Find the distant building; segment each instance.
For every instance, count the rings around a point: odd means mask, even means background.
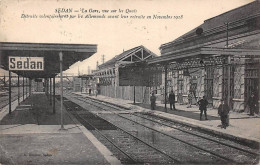
[[[129,100],[136,102],[142,102],[149,103],[150,99],[149,100],[151,89],[151,85],[154,88],[159,87],[161,83],[161,73],[154,73],[147,69],[147,60],[153,59],[158,56],[143,46],[139,46],[134,48],[133,48],[123,52],[103,64],[99,65],[97,70],[93,74],[96,80],[98,93],[109,97],[118,98]],[[158,75],[155,78],[154,75]]]
[[[158,56],[143,46],[139,46],[134,48],[133,48],[126,51],[116,56],[110,60],[98,66],[98,70],[95,71],[94,74],[98,81],[98,82],[101,86],[105,86],[109,85],[114,86],[132,86],[134,85],[139,86],[143,86],[148,85],[148,82],[145,83],[145,80],[143,80],[146,75],[145,75],[141,65],[143,61],[144,62],[152,58],[156,57]]]

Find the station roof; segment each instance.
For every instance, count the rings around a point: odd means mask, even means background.
[[[152,57],[157,57],[157,55],[151,51],[149,50],[145,47],[141,45],[130,49],[121,53],[122,54],[117,55],[103,64],[99,65],[99,69],[103,69],[109,67],[113,67],[116,63],[120,61],[124,61],[130,63],[135,62],[135,60],[131,61],[130,60],[126,61],[127,59],[131,59],[129,58],[134,55],[135,56],[140,56],[140,59],[136,60],[138,61],[146,59],[149,57],[149,59],[154,58]],[[141,54],[141,50],[145,51]],[[143,53],[143,57],[141,56]],[[139,53],[140,55],[137,54]]]
[[[60,71],[59,53],[62,52],[63,58],[63,71],[67,70],[71,65],[79,61],[83,61],[83,60],[88,58],[92,55],[96,53],[97,49],[97,45],[89,44],[70,44],[48,43],[27,43],[5,42],[0,42],[0,68],[7,70],[9,69],[9,61],[8,56],[27,57],[44,57],[44,71],[11,71],[19,75],[30,78],[44,78],[53,77],[59,73]]]
[[[243,22],[259,22],[260,8],[260,1],[255,1],[245,5],[226,12],[214,17],[208,19],[204,21],[204,23],[200,25],[188,32],[174,40],[170,42],[161,45],[159,49],[162,49],[169,46],[174,46],[185,42],[193,37],[197,37],[198,36],[196,31],[200,28],[204,31],[202,31],[202,36],[205,36],[208,32],[208,34],[218,31],[216,30],[222,31],[226,31],[226,25],[223,23],[229,23],[231,28],[229,29],[235,29],[233,28],[234,26],[233,25],[239,22],[241,22],[239,26],[241,26]],[[254,23],[249,23],[252,24],[256,24]],[[210,40],[212,39],[207,39]]]
[[[167,64],[173,62],[183,62],[184,60],[203,59],[210,58],[221,55],[223,57],[230,55],[236,56],[241,56],[250,55],[259,57],[260,49],[260,39],[259,41],[260,31],[259,27],[260,19],[260,1],[255,1],[248,4],[226,12],[217,16],[208,19],[202,24],[188,32],[174,40],[168,43],[163,44],[160,46],[161,56],[159,57],[148,60],[148,64]],[[228,47],[227,44],[227,38],[228,40]]]
[[[230,55],[241,56],[249,55],[254,56],[260,56],[260,49],[246,49],[226,48],[222,48],[204,47],[200,47],[202,48],[197,48],[188,50],[181,52],[176,52],[170,53],[167,55],[155,58],[148,60],[148,64],[155,64],[176,62],[183,61],[186,59],[191,58],[197,58],[202,59],[209,56],[221,56],[226,57]],[[174,58],[173,56],[174,54]]]

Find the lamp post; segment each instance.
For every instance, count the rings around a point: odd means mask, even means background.
[[[60,67],[60,92],[61,106],[61,126],[60,130],[64,130],[63,119],[63,72],[62,74],[63,70],[62,66],[63,62],[63,56],[62,52],[59,52]]]

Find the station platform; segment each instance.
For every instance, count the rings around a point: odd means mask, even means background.
[[[69,113],[63,107],[64,121],[64,126],[65,130],[61,130],[60,121],[61,116],[60,111],[60,106],[59,101],[56,101],[56,113],[54,114],[52,110],[53,109],[47,97],[44,93],[34,93],[23,101],[20,105],[13,103],[11,108],[17,108],[10,114],[8,114],[8,108],[1,109],[0,128],[0,164],[7,165],[40,165],[44,164],[51,165],[107,165],[111,164],[113,165],[120,164],[120,161],[101,143],[83,126]]]
[[[229,126],[225,129],[221,127],[221,121],[218,115],[217,109],[208,108],[207,114],[208,116],[208,120],[204,120],[204,114],[202,120],[200,120],[200,112],[198,106],[194,105],[190,108],[187,108],[187,105],[181,105],[177,103],[175,104],[176,110],[170,110],[168,103],[167,106],[167,112],[164,107],[166,105],[157,102],[155,110],[150,110],[150,105],[148,104],[136,103],[134,106],[133,101],[128,100],[118,99],[108,97],[100,95],[96,96],[90,96],[87,94],[77,92],[76,94],[111,103],[118,106],[122,106],[130,109],[134,112],[145,112],[152,113],[161,117],[164,118],[176,121],[190,125],[194,127],[198,127],[207,131],[209,131],[219,135],[228,137],[229,138],[238,140],[255,146],[256,145],[258,146],[260,142],[260,120],[259,115],[250,116],[246,113],[240,113],[231,111],[229,116],[230,120]]]

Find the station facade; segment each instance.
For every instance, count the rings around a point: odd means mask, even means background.
[[[220,99],[228,101],[231,108],[235,111],[244,111],[247,107],[247,102],[250,95],[253,91],[259,101],[260,58],[260,4],[258,0],[204,21],[204,23],[169,43],[160,45],[161,56],[149,62],[151,66],[161,62],[162,66],[167,66],[167,73],[163,73],[162,82],[161,87],[167,86],[167,93],[173,90],[177,96],[178,103],[187,103],[189,93],[191,93],[194,103],[205,95],[212,107],[218,107]]]
[[[153,92],[165,103],[167,103],[167,97],[171,90],[175,91],[177,103],[184,104],[188,102],[188,95],[192,97],[192,103],[194,104],[205,95],[209,103],[210,107],[217,108],[221,99],[226,100],[232,110],[242,112],[248,109],[247,103],[250,95],[254,93],[259,101],[260,93],[259,89],[260,71],[260,5],[258,0],[248,4],[224,13],[204,21],[204,23],[188,32],[176,39],[160,46],[161,57],[158,57],[143,46],[139,46],[124,52],[105,63],[99,66],[99,70],[95,71],[94,75],[101,87],[101,94],[112,97],[121,98],[126,98],[122,95],[130,95],[134,92],[133,88],[116,90],[116,86],[139,86],[143,87],[138,90],[140,99],[144,99],[145,94]],[[143,91],[149,88],[149,92]],[[257,108],[259,111],[259,104]]]

